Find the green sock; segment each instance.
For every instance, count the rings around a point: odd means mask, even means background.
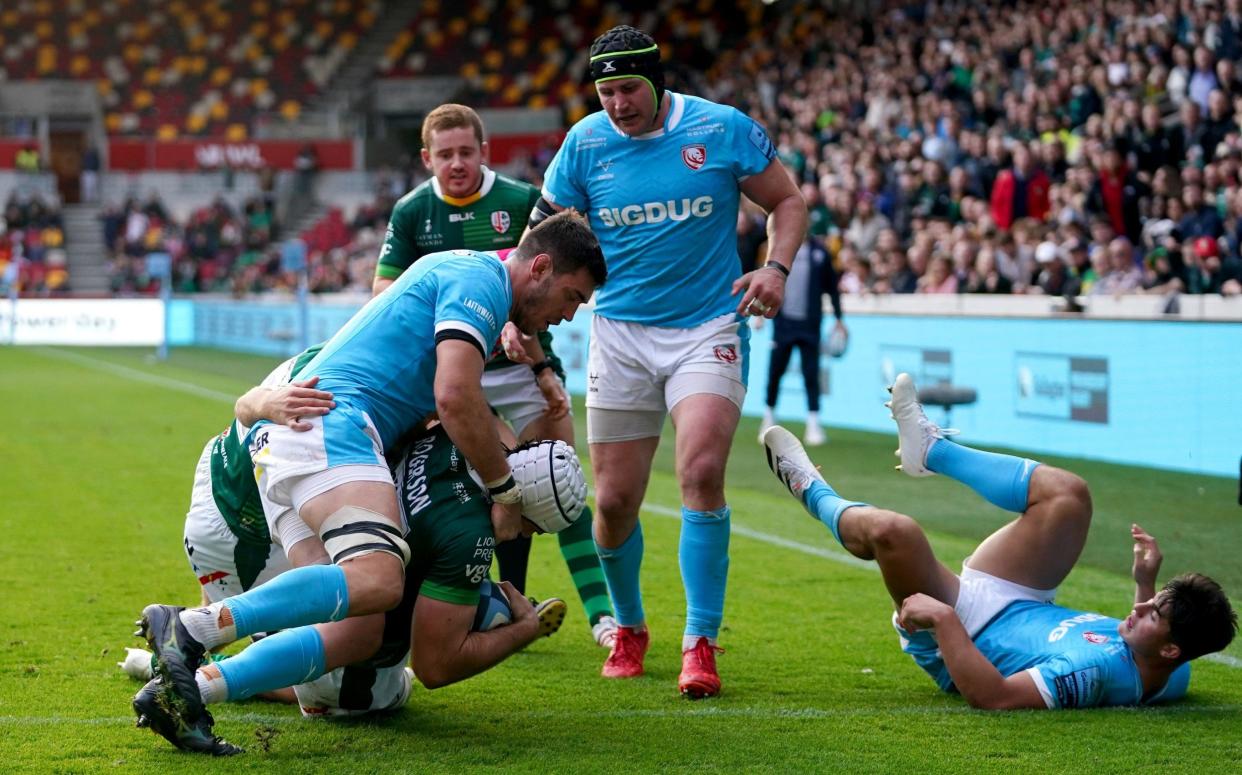
[[[557,534],[561,551],[587,615],[589,625],[594,626],[603,616],[612,614],[607,587],[596,550],[592,532],[592,512],[588,505],[575,522]]]

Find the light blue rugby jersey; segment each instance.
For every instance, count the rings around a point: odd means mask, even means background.
[[[764,128],[738,110],[695,97],[670,92],[671,106],[662,128],[634,139],[622,133],[601,110],[575,124],[546,172],[543,196],[551,203],[585,212],[605,254],[609,273],[608,282],[596,292],[595,314],[611,319],[663,327],[690,328],[735,310],[738,299],[730,295],[732,283],[741,275],[736,246],[736,225],[740,180],[763,171],[775,157],[775,149]]]
[[[1144,699],[1141,679],[1130,650],[1118,632],[1120,620],[1102,615],[1034,601],[1018,601],[1009,605],[974,638],[974,643],[1002,674],[1007,677],[1027,670],[1049,708],[1076,708],[1148,704],[1174,700],[1184,696],[1190,680],[1190,663],[1180,666],[1161,689]],[[937,667],[926,652],[920,655],[915,648],[906,648],[944,689],[954,688],[941,661]]]
[[[435,346],[445,338],[460,338],[476,345],[485,361],[490,354],[509,315],[513,294],[506,269],[496,255],[463,249],[429,254],[413,264],[383,293],[373,299],[324,345],[324,349],[300,370],[295,380],[318,374],[318,389],[333,392],[336,403],[365,411],[376,426],[386,451],[405,433],[435,409],[433,386],[436,365]]]

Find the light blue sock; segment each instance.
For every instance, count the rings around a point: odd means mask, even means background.
[[[839,521],[842,514],[845,510],[853,506],[864,506],[869,505],[862,502],[848,501],[840,497],[830,485],[819,481],[813,481],[803,494],[804,504],[810,514],[827,526],[835,539],[844,546],[839,533]]]
[[[348,612],[349,597],[345,573],[339,565],[312,565],[292,569],[279,575],[271,581],[224,601],[234,620],[237,639],[259,632],[267,632],[344,619]]]
[[[948,476],[968,486],[992,504],[1008,511],[1023,513],[1028,505],[1029,484],[1033,471],[1040,464],[1036,461],[1008,455],[977,450],[942,439],[932,443],[926,458],[926,465],[929,470]]]
[[[319,677],[325,672],[326,659],[322,637],[313,625],[285,630],[257,641],[232,658],[216,663],[228,688],[228,700],[232,701],[245,699],[262,692],[271,691],[307,682]]]
[[[614,608],[617,622],[622,626],[636,627],[645,623],[639,579],[639,574],[644,547],[641,523],[636,523],[634,530],[629,538],[618,547],[609,549],[595,543]]]
[[[682,526],[679,545],[679,562],[687,603],[686,636],[716,638],[722,619],[729,562],[728,551],[730,536],[730,508],[726,505],[714,511],[698,511],[682,506]]]

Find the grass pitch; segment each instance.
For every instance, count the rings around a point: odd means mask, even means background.
[[[644,593],[654,640],[643,679],[613,683],[597,676],[605,653],[593,644],[553,539],[536,540],[528,586],[533,594],[564,596],[572,605],[563,630],[478,677],[432,693],[416,687],[408,707],[390,718],[347,722],[303,721],[295,708],[254,701],[216,708],[217,732],[249,750],[226,762],[180,754],[148,731],[135,729],[128,701],[138,686],[115,667],[143,604],[197,600],[198,590],[181,550],[181,531],[195,462],[205,440],[228,424],[233,398],[267,373],[273,360],[193,348],[176,352],[168,363],[152,363],[148,351],[2,347],[0,356],[0,763],[13,772],[576,772],[677,770],[811,772],[1234,772],[1242,755],[1242,651],[1237,644],[1220,660],[1197,662],[1188,699],[1157,709],[988,714],[968,709],[960,698],[946,696],[899,650],[888,620],[890,605],[875,569],[846,561],[826,530],[804,514],[765,469],[754,420],[744,421],[731,459],[729,493],[735,516],[729,595],[720,663],[725,689],[720,698],[693,704],[675,694],[684,604],[676,562],[678,502],[668,440],[661,446],[644,516]],[[1084,559],[1062,589],[1061,602],[1111,614],[1127,613],[1130,601],[1128,524],[1137,520],[1163,542],[1166,576],[1194,568],[1214,575],[1242,602],[1241,534],[1234,481],[1048,458],[1087,477],[1095,496],[1096,518]],[[1007,517],[956,483],[938,478],[916,481],[893,473],[893,437],[831,430],[831,444],[811,453],[841,494],[912,514],[927,527],[937,552],[952,566]]]

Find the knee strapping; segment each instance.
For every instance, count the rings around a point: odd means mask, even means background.
[[[346,560],[377,552],[389,553],[401,560],[403,567],[410,561],[411,551],[398,529],[391,524],[379,513],[357,506],[344,506],[332,514],[320,527],[320,537],[332,562],[338,565]]]

